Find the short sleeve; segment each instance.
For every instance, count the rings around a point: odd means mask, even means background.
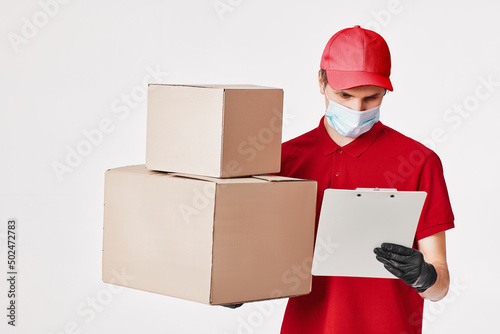
[[[417,228],[416,237],[416,241],[437,233],[443,231],[450,229],[454,227],[454,218],[444,177],[443,168],[441,161],[437,154],[432,150],[422,169],[418,184],[418,190],[427,192],[427,196],[424,205]]]

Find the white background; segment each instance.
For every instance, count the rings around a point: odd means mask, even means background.
[[[101,262],[104,170],[110,168],[144,162],[146,117],[145,82],[184,83],[244,83],[281,87],[285,92],[284,141],[316,127],[324,111],[324,101],[318,90],[317,75],[321,53],[331,35],[342,28],[359,24],[382,34],[390,46],[393,61],[392,78],[395,91],[387,95],[382,106],[382,122],[432,147],[441,157],[456,219],[456,229],[447,233],[449,266],[452,277],[451,292],[441,303],[426,303],[424,333],[487,333],[498,327],[500,270],[495,242],[500,232],[498,208],[499,168],[500,38],[499,3],[494,1],[406,1],[402,0],[330,1],[198,0],[194,1],[126,0],[91,1],[73,0],[55,7],[54,0],[28,1],[1,1],[0,8],[0,254],[1,268],[6,268],[6,220],[12,216],[19,220],[19,271],[17,328],[6,326],[7,280],[0,279],[0,332],[7,333],[278,333],[285,306],[284,301],[251,303],[235,311],[130,289],[113,292],[101,280]],[[87,154],[58,176],[53,166],[64,163],[69,153],[79,147]],[[85,134],[98,128],[103,120],[108,122],[108,131],[89,148]],[[156,79],[147,73],[157,71]]]

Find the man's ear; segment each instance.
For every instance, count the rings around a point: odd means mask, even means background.
[[[320,90],[320,93],[324,95],[325,93],[325,86],[321,79],[322,79],[321,76],[321,69],[318,73],[318,82]]]

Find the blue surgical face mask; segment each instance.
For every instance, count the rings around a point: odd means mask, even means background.
[[[325,90],[325,95],[328,100],[328,106],[325,113],[328,123],[331,126],[341,135],[345,137],[355,138],[370,130],[373,125],[374,124],[379,121],[380,113],[380,105],[368,110],[362,111],[358,111],[352,110],[344,106],[329,99],[326,93],[326,88]]]

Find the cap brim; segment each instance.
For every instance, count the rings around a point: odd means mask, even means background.
[[[352,88],[360,86],[367,86],[371,85],[381,87],[393,91],[393,88],[390,79],[374,73],[369,72],[357,71],[344,71],[326,70],[328,82],[330,86],[334,89],[339,90],[343,90]]]

